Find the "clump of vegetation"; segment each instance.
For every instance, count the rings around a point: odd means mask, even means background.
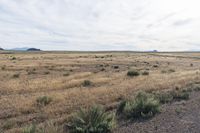
[[[139,92],[134,99],[127,101],[123,101],[120,105],[118,109],[118,113],[121,114],[125,115],[128,118],[146,118],[154,116],[154,115],[160,111],[160,104],[158,99],[156,99],[154,95],[144,92]]]
[[[51,72],[47,71],[43,73],[46,75],[51,74],[49,73]]]
[[[58,124],[54,124],[54,123],[50,121],[50,122],[45,123],[42,127],[38,129],[39,131],[39,133],[61,133],[62,132],[61,129],[56,125]]]
[[[169,69],[168,72],[171,73],[175,72],[175,70],[173,69]]]
[[[36,133],[36,125],[34,124],[30,126],[23,129],[22,133]]]
[[[17,58],[16,57],[12,57],[11,60],[16,60]]]
[[[84,80],[82,84],[84,87],[91,86],[92,84],[93,83],[89,80]]]
[[[161,73],[167,73],[167,71],[166,70],[162,70]]]
[[[36,74],[35,70],[36,72],[36,68],[31,69],[29,70],[30,69],[26,70],[28,75],[35,74]]]
[[[176,71],[174,69],[170,69],[168,70],[162,70],[161,73],[172,73]]]
[[[130,70],[127,72],[127,76],[132,77],[139,76],[140,74],[138,71],[134,70]]]
[[[189,92],[188,91],[184,91],[176,90],[177,91],[172,91],[171,93],[173,97],[173,99],[178,100],[188,100],[189,98]]]
[[[173,99],[173,95],[168,92],[165,92],[161,93],[155,94],[156,98],[159,99],[160,103],[164,104],[167,103],[171,102]]]
[[[175,111],[178,115],[179,114],[181,113],[181,108],[176,108]]]
[[[148,71],[144,71],[143,73],[142,71],[142,75],[149,75],[149,72]]]
[[[105,68],[102,68],[99,70],[104,71],[105,71]]]
[[[195,91],[200,91],[200,85],[194,85],[193,87]]]
[[[40,96],[42,97],[38,97],[36,100],[37,104],[41,106],[45,106],[49,104],[51,101],[52,103],[52,98],[48,96]]]
[[[20,74],[18,73],[16,74],[15,75],[14,73],[13,78],[19,78]]]
[[[10,121],[6,121],[3,125],[2,128],[7,130],[12,128],[15,124],[14,121],[8,120]]]
[[[71,75],[68,73],[64,73],[63,76],[67,77],[67,76]]]
[[[118,65],[114,65],[113,68],[115,69],[119,69],[119,66]]]
[[[88,110],[84,110],[82,109],[72,118],[68,127],[69,127],[70,132],[75,133],[108,133],[112,131],[116,124],[115,116],[113,113],[109,113],[105,111],[102,107],[97,106],[93,106]]]
[[[6,68],[6,66],[5,65],[1,67],[1,70],[5,70]]]
[[[160,67],[157,65],[153,65],[154,68]]]

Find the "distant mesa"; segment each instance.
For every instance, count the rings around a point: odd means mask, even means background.
[[[27,49],[27,51],[42,51],[40,49],[34,48],[31,48]]]
[[[153,50],[153,52],[158,52],[158,50]]]
[[[4,50],[4,49],[0,47],[0,50]]]

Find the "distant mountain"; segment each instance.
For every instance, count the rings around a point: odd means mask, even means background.
[[[0,50],[4,50],[4,49],[0,47]]]
[[[21,47],[23,48],[16,48],[10,49],[8,50],[17,51],[26,51],[30,48],[26,47]]]
[[[42,51],[40,49],[34,48],[31,48],[27,49],[27,51]]]

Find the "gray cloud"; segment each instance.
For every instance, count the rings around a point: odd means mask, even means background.
[[[179,20],[173,23],[174,26],[179,26],[186,25],[192,23],[192,19],[188,18],[189,19]]]
[[[181,50],[200,49],[200,39],[198,35],[200,32],[200,16],[198,13],[200,10],[198,6],[200,3],[198,0],[170,0],[166,1],[154,0],[150,1],[146,0],[84,0],[58,0],[2,0],[0,3],[0,47],[8,48],[19,47],[36,47],[47,50],[98,50],[150,50],[154,49],[163,50]],[[188,43],[188,40],[192,40],[192,43]]]

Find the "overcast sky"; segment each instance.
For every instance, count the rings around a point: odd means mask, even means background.
[[[177,50],[181,51],[186,50],[200,50],[200,0],[0,0],[0,47],[6,48],[23,47],[34,47],[46,50],[148,50],[173,51]]]

